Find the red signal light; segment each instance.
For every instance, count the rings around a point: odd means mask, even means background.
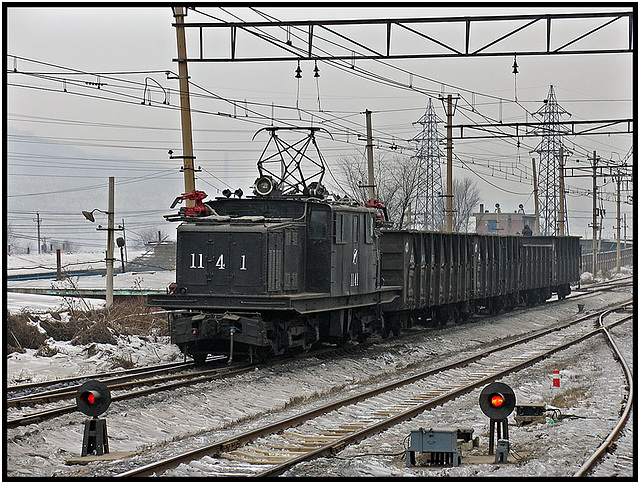
[[[504,399],[502,395],[497,394],[492,396],[491,395],[490,402],[493,407],[500,407],[504,404]]]
[[[90,405],[94,405],[100,402],[100,393],[96,391],[87,391],[83,393],[82,393],[80,397],[81,399]]]

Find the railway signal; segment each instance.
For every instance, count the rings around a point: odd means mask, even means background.
[[[508,452],[508,423],[507,418],[514,410],[516,403],[516,399],[515,394],[509,386],[500,382],[494,382],[483,389],[480,395],[479,400],[480,407],[484,414],[490,418],[490,429],[489,454],[493,454],[496,440],[498,441],[499,452],[496,456],[496,463],[501,462],[506,463]],[[495,440],[494,432],[498,438]]]
[[[76,401],[78,409],[86,415],[93,418],[85,420],[84,436],[83,437],[82,457],[90,454],[101,455],[109,453],[106,419],[96,418],[106,411],[111,402],[111,396],[110,391],[104,383],[95,380],[91,380],[84,383],[78,390],[76,394]]]

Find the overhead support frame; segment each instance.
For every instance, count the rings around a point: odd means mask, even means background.
[[[518,56],[597,54],[620,54],[633,52],[634,11],[602,12],[477,16],[431,18],[324,20],[238,22],[192,22],[183,24],[185,29],[194,28],[200,29],[200,56],[186,59],[187,62],[225,62],[232,61],[257,62],[290,61],[308,58],[320,61],[335,60],[405,59],[460,57],[482,57],[513,56],[513,46],[502,46],[503,41],[523,31],[530,30],[541,22],[546,22],[546,29],[539,49],[518,50]],[[228,29],[230,33],[230,54],[204,57],[203,29]],[[362,26],[385,26],[384,52],[379,51],[364,41],[357,41],[347,33],[338,32],[334,27],[348,28]],[[594,38],[601,30],[626,19],[629,25],[625,35],[616,37],[616,46],[609,48],[598,48],[597,37],[593,47],[573,48],[580,41],[586,38]],[[282,55],[254,55],[238,56],[238,29],[282,50]],[[419,52],[393,53],[392,31],[401,28],[417,37],[416,41],[423,39],[445,51],[430,51],[422,44]],[[472,40],[474,25],[489,22],[524,22],[495,38],[474,46]],[[553,47],[553,31],[562,31],[562,21],[599,19],[603,22],[565,41],[561,46]],[[463,39],[455,39],[464,45],[464,49],[456,48],[453,42],[419,30],[427,28],[432,25],[446,23],[459,24],[464,28]],[[347,53],[332,53],[321,50],[317,44],[317,28],[352,44],[354,49],[361,49],[360,53],[354,50]],[[296,47],[286,40],[260,30],[274,27],[289,31],[294,28],[307,33],[307,40],[301,39],[304,46]],[[372,37],[371,44],[378,40]],[[540,34],[534,30],[533,35]]]

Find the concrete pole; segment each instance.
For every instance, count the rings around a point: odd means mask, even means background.
[[[367,142],[366,146],[367,152],[368,180],[369,201],[372,202],[375,200],[375,186],[374,175],[373,152],[372,126],[371,117],[372,111],[365,110],[366,120],[366,126]]]
[[[597,181],[596,172],[597,168],[596,159],[596,150],[593,153],[593,162],[592,166],[593,170],[592,181],[593,196],[592,203],[592,269],[593,275],[595,278],[597,271],[597,259],[596,261],[597,253],[597,219],[596,215],[597,207]]]
[[[617,179],[617,216],[616,218],[617,224],[616,228],[617,246],[616,254],[617,258],[617,272],[620,272],[621,262],[621,242],[620,238],[621,218],[621,197],[620,199],[621,191],[621,177],[618,172]]]
[[[540,235],[539,226],[539,217],[538,198],[537,175],[536,169],[535,158],[532,158],[533,178],[533,187],[535,214],[535,221],[536,225],[535,230],[533,233],[535,235]]]
[[[558,225],[559,236],[565,236],[565,208],[564,185],[564,176],[563,147],[562,144],[559,148],[559,202]]]
[[[113,255],[114,245],[114,234],[115,230],[114,223],[114,202],[115,198],[114,193],[114,177],[109,177],[109,190],[108,211],[107,248],[106,262],[107,270],[106,293],[106,307],[109,308],[112,306],[113,302],[114,259]]]
[[[453,197],[452,188],[453,184],[452,173],[452,153],[453,149],[452,142],[452,120],[453,116],[452,95],[448,95],[447,98],[447,161],[446,208],[446,232],[453,232]]]
[[[37,217],[36,219],[37,225],[37,232],[38,248],[37,246],[38,254],[42,253],[41,252],[41,239],[40,224],[41,220],[39,214],[39,212],[36,213]]]
[[[185,187],[185,193],[190,193],[195,191],[195,178],[191,119],[188,74],[186,40],[184,24],[184,18],[185,14],[182,7],[174,7],[174,14],[176,26],[179,82],[180,92],[181,119],[182,135],[183,161],[183,167]],[[195,206],[195,200],[186,200],[186,206],[191,207]]]

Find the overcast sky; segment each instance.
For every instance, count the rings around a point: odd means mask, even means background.
[[[181,153],[178,83],[165,75],[165,71],[177,72],[175,32],[171,8],[36,7],[6,8],[7,44],[7,196],[8,221],[14,233],[32,238],[36,235],[35,212],[41,213],[43,234],[53,240],[76,240],[98,251],[104,246],[104,235],[79,215],[81,210],[107,207],[107,176],[116,176],[116,220],[125,219],[128,231],[162,230],[173,237],[175,227],[161,217],[184,188],[179,160],[169,160],[167,150]],[[439,116],[446,118],[438,94],[460,95],[454,125],[499,120],[506,122],[532,121],[530,114],[538,110],[553,84],[558,102],[576,120],[621,119],[634,117],[632,54],[598,55],[519,56],[516,82],[512,73],[513,57],[434,59],[391,61],[357,61],[357,69],[339,69],[334,63],[318,62],[320,77],[313,78],[313,61],[301,61],[302,79],[295,79],[295,62],[190,63],[195,162],[201,168],[196,186],[215,198],[225,188],[242,188],[247,194],[257,173],[255,164],[268,139],[264,132],[251,139],[260,128],[272,124],[310,124],[327,127],[335,139],[319,138],[319,145],[332,173],[325,180],[333,189],[340,178],[340,159],[364,154],[365,109],[373,111],[375,146],[391,162],[395,153],[411,154],[411,139],[419,133],[413,124],[422,116],[431,93]],[[455,144],[454,176],[476,180],[487,208],[499,202],[505,211],[516,210],[520,202],[532,214],[531,153],[540,138],[522,138],[519,145],[514,139],[458,140]],[[599,11],[617,10],[604,5],[581,8],[463,8],[258,8],[279,20],[347,18],[396,18]],[[566,137],[573,154],[567,165],[579,165],[594,150],[604,159],[622,160],[632,154],[632,135]],[[590,180],[567,180],[570,233],[590,237],[591,203],[584,190],[590,188]],[[186,22],[265,20],[248,7],[204,8],[189,12]],[[602,30],[598,38],[583,40],[577,47],[618,45],[628,40],[628,25],[624,20]],[[585,20],[566,23],[553,32],[552,45],[559,46],[603,22]],[[514,52],[544,45],[544,28],[514,37],[508,45]],[[363,27],[352,35],[384,50],[384,27]],[[205,32],[205,56],[227,52],[229,42],[226,36]],[[445,24],[433,28],[436,34],[458,46],[463,38],[460,25]],[[272,52],[265,44],[239,35],[239,53]],[[501,27],[494,24],[471,31],[473,43],[497,37]],[[606,201],[605,236],[614,236],[615,203]],[[397,31],[392,48],[402,52],[416,48],[413,40]],[[186,46],[191,57],[197,54],[197,35],[189,35]],[[372,73],[390,80],[384,83],[366,78]],[[614,186],[609,179],[602,190],[613,194]],[[143,104],[146,83],[152,106]],[[292,32],[293,45],[304,45]],[[624,212],[632,214],[632,205],[623,205]],[[472,115],[471,106],[481,115]],[[392,143],[401,149],[389,150]]]

